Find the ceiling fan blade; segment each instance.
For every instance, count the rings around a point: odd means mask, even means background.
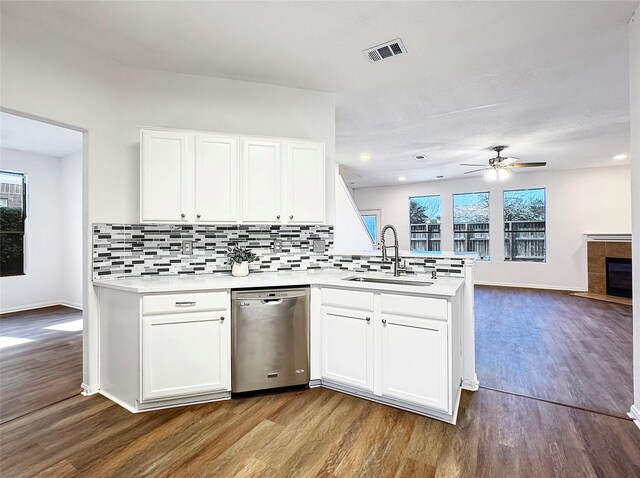
[[[519,158],[513,157],[505,157],[500,163],[501,165],[506,166],[513,164],[519,160]]]
[[[482,164],[466,163],[460,163],[460,165],[465,166],[487,166],[486,164]]]
[[[546,166],[547,162],[531,162],[527,163],[515,163],[510,165],[509,167],[514,168],[538,167]]]
[[[477,172],[485,170],[490,169],[489,167],[485,167],[485,168],[478,169],[465,172],[464,174],[468,174]]]

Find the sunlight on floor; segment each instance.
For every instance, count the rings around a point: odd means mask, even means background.
[[[43,328],[49,330],[68,331],[79,331],[83,330],[83,322],[82,318],[77,320],[71,321],[63,323],[45,327]]]
[[[0,349],[1,349],[30,342],[34,341],[31,339],[21,338],[5,336],[0,336]]]

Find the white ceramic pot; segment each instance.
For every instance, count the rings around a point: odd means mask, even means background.
[[[233,277],[243,277],[248,276],[249,272],[249,262],[245,261],[241,261],[243,262],[233,264],[231,272]]]

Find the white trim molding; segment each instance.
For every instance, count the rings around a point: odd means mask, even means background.
[[[640,427],[640,408],[634,404],[630,408],[628,415],[634,422],[639,429]]]
[[[632,233],[615,233],[613,234],[585,234],[587,241],[592,241],[599,242],[597,241],[606,242],[632,242]]]
[[[481,281],[475,281],[475,285],[495,286],[500,287],[525,288],[534,289],[551,290],[555,290],[573,292],[586,292],[586,289],[582,287],[575,287],[559,286],[549,285],[533,284],[511,283],[503,282]]]
[[[100,389],[98,384],[89,385],[85,383],[82,383],[81,386],[82,390],[81,395],[86,396],[94,395],[100,391]]]

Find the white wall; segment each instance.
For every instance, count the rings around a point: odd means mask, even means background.
[[[490,262],[477,261],[476,277],[477,283],[485,283],[554,288],[572,290],[586,290],[587,284],[585,233],[630,233],[631,226],[630,170],[628,166],[615,166],[610,168],[587,169],[567,171],[539,172],[517,172],[506,182],[488,182],[481,176],[477,178],[360,189],[354,191],[354,198],[360,209],[382,209],[384,222],[394,224],[398,230],[401,249],[409,249],[408,197],[423,195],[442,195],[442,250],[453,250],[452,213],[452,193],[490,191]],[[546,188],[547,214],[547,263],[521,263],[504,262],[503,256],[502,189],[539,188]]]
[[[636,424],[640,427],[640,309],[637,305],[640,299],[640,6],[636,11],[630,23],[630,71],[631,137],[630,154],[632,159],[631,176],[632,174],[633,202],[633,294],[636,304],[633,310],[634,378],[634,405],[631,411],[636,420]]]
[[[59,276],[61,281],[59,295],[61,303],[75,307],[82,308],[82,244],[82,151],[60,159],[60,179],[62,212],[61,217],[61,231],[60,246],[61,268]]]
[[[373,245],[371,239],[361,219],[359,210],[357,208],[350,192],[341,176],[336,172],[335,180],[336,200],[335,222],[334,235],[334,249],[343,251],[346,250],[373,250]]]
[[[97,386],[97,338],[96,297],[90,282],[90,252],[91,222],[139,222],[139,126],[154,126],[295,137],[326,141],[327,169],[327,197],[331,202],[334,196],[335,132],[335,103],[333,94],[259,84],[129,68],[62,40],[47,32],[32,28],[15,17],[2,13],[1,42],[0,100],[2,108],[21,112],[85,129],[84,200],[86,205],[84,225],[84,286],[85,290],[84,383],[91,387]],[[332,201],[326,213],[330,223],[335,219]]]

